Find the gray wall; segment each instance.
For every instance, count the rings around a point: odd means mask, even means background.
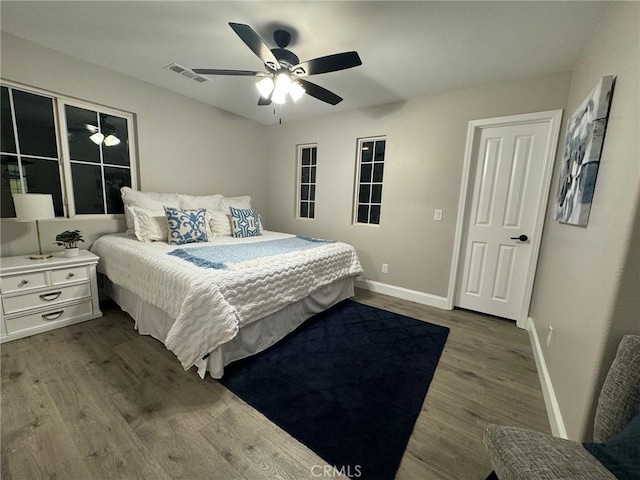
[[[250,194],[256,207],[264,212],[266,204],[266,165],[264,157],[265,127],[249,120],[125,75],[93,65],[3,32],[1,38],[2,78],[59,94],[135,113],[138,138],[138,155],[141,190],[203,194],[219,193],[230,196]],[[55,234],[67,229],[80,229],[90,241],[102,234],[124,230],[124,219],[117,218],[96,220],[77,219],[42,222],[43,242],[50,245]],[[34,223],[24,224],[2,220],[1,255],[15,255],[37,250]],[[203,84],[201,88],[211,88],[211,84]]]
[[[364,268],[366,278],[392,285],[443,297],[447,295],[468,121],[476,119],[565,108],[571,73],[559,73],[542,77],[482,86],[434,95],[418,97],[406,102],[269,127],[267,132],[268,190],[267,213],[270,228],[281,231],[339,239],[351,243],[356,247]],[[387,135],[387,140],[381,221],[380,226],[352,225],[352,211],[357,137]],[[318,142],[318,154],[316,219],[308,220],[295,219],[296,171],[296,144]],[[443,221],[433,221],[435,208],[444,209]],[[382,262],[389,264],[389,274],[380,274]]]
[[[626,333],[640,333],[640,277],[638,212],[640,195],[639,113],[640,5],[635,2],[610,6],[585,49],[572,77],[566,114],[570,115],[594,87],[602,76],[617,74],[617,78],[588,227],[584,228],[559,224],[553,220],[553,205],[549,205],[530,314],[535,323],[553,386],[569,438],[578,439],[589,438],[595,403],[603,377],[613,357],[621,336]],[[545,341],[549,325],[555,330],[551,344],[548,348]],[[556,166],[553,196],[557,185],[560,163],[558,159]]]

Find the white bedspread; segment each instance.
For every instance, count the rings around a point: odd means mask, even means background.
[[[363,271],[354,248],[350,245],[340,242],[319,244],[317,248],[233,264],[222,270],[199,267],[187,261],[167,254],[177,248],[192,248],[207,245],[202,243],[180,246],[171,246],[163,242],[145,243],[120,234],[102,236],[91,246],[91,251],[100,257],[97,270],[115,283],[122,286],[164,311],[175,320],[165,342],[166,347],[175,353],[185,370],[206,354],[234,337],[240,327],[279,310],[290,303],[297,301],[319,288],[341,278],[361,275]],[[215,236],[209,244],[228,244],[271,240],[289,237],[293,235],[265,231],[263,236],[241,239]]]

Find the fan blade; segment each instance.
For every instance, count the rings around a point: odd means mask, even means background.
[[[194,73],[202,75],[221,75],[244,76],[261,76],[266,75],[264,72],[256,71],[234,70],[217,69],[191,69]]]
[[[258,105],[261,106],[267,106],[271,104],[272,103],[271,98],[265,98],[261,96],[260,96],[258,101]]]
[[[296,81],[300,83],[308,94],[317,99],[330,104],[335,105],[339,103],[343,100],[341,97],[330,91],[316,84],[315,84],[303,79],[299,78]]]
[[[262,60],[265,65],[274,71],[280,69],[280,64],[269,48],[254,30],[249,25],[230,22],[229,25],[247,46]]]
[[[310,60],[291,67],[291,72],[298,76],[314,75],[342,70],[359,66],[362,62],[357,52],[351,51],[321,57]]]

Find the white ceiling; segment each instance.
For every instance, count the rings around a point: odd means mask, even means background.
[[[143,80],[265,124],[297,119],[394,102],[420,95],[487,83],[571,70],[608,2],[483,2],[410,2],[310,1],[296,2],[128,1],[124,2],[2,1],[0,5],[2,30],[78,58]],[[262,70],[262,63],[227,25],[229,21],[248,24],[273,48],[272,30],[284,27],[292,31],[293,39],[289,47],[302,61],[338,52],[354,50],[359,52],[363,65],[353,69],[309,77],[314,82],[342,96],[345,100],[337,106],[331,106],[306,95],[299,103],[281,106],[274,116],[274,108],[256,106],[258,95],[253,77],[209,77],[212,81],[199,84],[163,68],[173,62],[192,68],[212,68]]]

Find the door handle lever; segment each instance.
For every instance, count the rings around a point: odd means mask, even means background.
[[[510,237],[510,239],[514,240],[518,240],[522,242],[526,242],[528,240],[528,236],[523,234],[517,237]]]

